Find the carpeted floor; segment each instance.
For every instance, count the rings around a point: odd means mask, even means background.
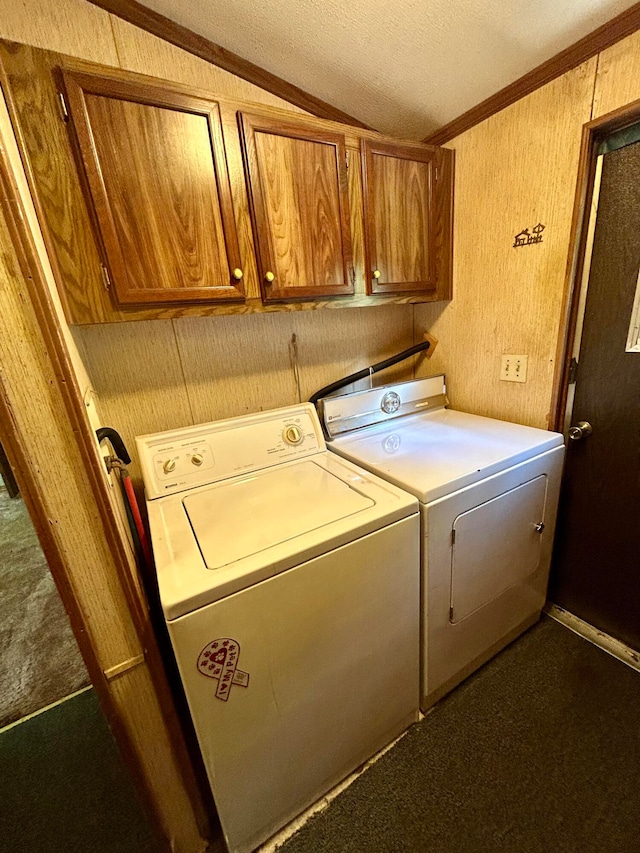
[[[26,508],[21,498],[10,499],[5,489],[0,488],[0,728],[72,693],[90,682],[61,600],[55,586]]]
[[[99,707],[94,690],[90,689],[0,733],[0,850],[4,853],[159,853],[165,849],[154,836],[139,804],[108,727]]]
[[[512,853],[636,853],[640,850],[640,675],[547,617],[445,699],[395,746],[330,804],[327,810],[312,819],[280,849],[284,853]]]

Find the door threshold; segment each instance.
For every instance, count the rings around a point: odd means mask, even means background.
[[[85,687],[78,690],[58,700],[35,711],[8,724],[0,729],[0,734],[1,734],[41,714],[46,712],[79,695],[91,689],[93,685],[90,684]]]
[[[557,605],[547,602],[543,610],[548,616],[633,669],[640,672],[640,652],[632,649],[620,641],[601,631],[568,611]]]

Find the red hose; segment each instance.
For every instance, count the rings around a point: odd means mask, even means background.
[[[149,570],[153,570],[153,558],[149,542],[141,516],[130,476],[121,470],[121,478],[124,485],[128,501],[137,531],[143,554]]]

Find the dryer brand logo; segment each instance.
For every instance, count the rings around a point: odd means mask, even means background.
[[[203,675],[218,680],[218,684],[215,695],[224,702],[228,700],[232,684],[248,688],[249,680],[249,674],[237,668],[240,650],[240,646],[238,642],[230,638],[219,638],[207,644],[200,653],[197,664],[198,669]]]

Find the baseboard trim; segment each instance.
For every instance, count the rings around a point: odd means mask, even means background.
[[[73,693],[66,696],[59,700],[44,707],[1,728],[0,729],[0,735],[9,730],[27,721],[60,705],[68,700],[72,699],[85,692],[92,689],[92,685],[89,685]]]
[[[590,642],[636,671],[640,672],[640,652],[630,648],[620,641],[601,631],[568,611],[552,603],[547,603],[544,608],[544,612],[550,617],[583,638]]]

